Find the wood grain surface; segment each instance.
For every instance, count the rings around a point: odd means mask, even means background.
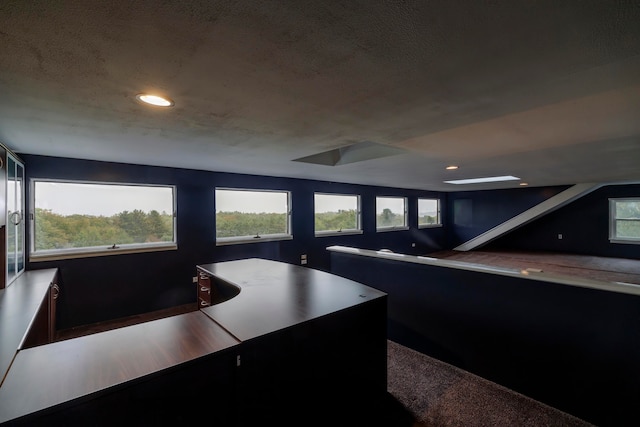
[[[385,293],[351,280],[325,272],[296,265],[261,259],[248,259],[200,265],[200,269],[208,271],[213,277],[240,288],[239,295],[221,304],[200,309],[240,340],[244,341],[288,327],[378,298],[385,297]]]
[[[72,401],[175,366],[219,351],[237,345],[238,341],[200,312],[193,312],[81,337],[21,351],[16,357],[0,391],[0,422]]]

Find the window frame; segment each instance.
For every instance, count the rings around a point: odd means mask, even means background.
[[[376,196],[375,201],[376,232],[400,231],[409,229],[408,220],[408,198],[405,196]],[[394,226],[378,227],[377,221],[378,211],[378,199],[403,199],[404,213],[403,226]]]
[[[629,197],[625,198],[609,198],[609,239],[610,243],[633,244],[640,245],[640,237],[636,238],[622,237],[617,236],[617,221],[622,219],[616,217],[616,204],[619,202],[633,202],[640,203],[640,197]],[[640,222],[640,219],[632,218],[624,218],[625,221],[636,221]]]
[[[417,225],[419,229],[428,228],[434,228],[443,226],[441,216],[441,201],[439,198],[435,198],[419,197],[417,200],[416,210],[417,208]],[[437,222],[433,224],[420,224],[420,208],[419,210],[421,200],[433,200],[437,202]]]
[[[314,236],[317,237],[336,236],[343,235],[352,235],[363,234],[362,223],[362,219],[361,196],[358,194],[332,193],[322,192],[314,192],[314,216],[313,220],[314,226]],[[319,231],[315,230],[315,224],[316,206],[315,199],[316,195],[336,196],[347,197],[355,197],[357,202],[356,215],[356,228],[352,229],[328,230],[323,230]]]
[[[214,187],[214,210],[215,238],[216,246],[220,246],[237,244],[256,243],[289,240],[293,240],[292,223],[292,194],[290,190],[268,189],[242,188],[229,187]],[[287,232],[262,235],[257,234],[256,236],[248,235],[228,237],[217,237],[217,206],[216,199],[218,190],[231,191],[242,191],[264,193],[283,193],[287,195]]]
[[[174,250],[178,250],[177,237],[177,186],[169,184],[156,184],[121,182],[40,178],[31,178],[29,184],[29,200],[31,205],[29,211],[29,262],[39,262],[57,260],[95,257],[100,256],[116,255],[151,252]],[[140,187],[153,187],[170,188],[172,193],[172,228],[173,234],[171,242],[115,244],[117,246],[95,246],[74,248],[35,250],[36,244],[36,220],[35,216],[36,198],[36,193],[35,189],[38,182],[42,182],[66,184],[79,184],[90,185]]]

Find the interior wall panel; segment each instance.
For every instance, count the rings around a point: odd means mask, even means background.
[[[307,255],[308,266],[326,271],[330,270],[330,255],[324,248],[336,244],[374,249],[388,248],[399,252],[423,254],[444,248],[444,227],[417,229],[417,197],[441,198],[443,207],[447,204],[443,193],[318,181],[214,172],[82,160],[23,154],[27,181],[33,178],[177,185],[177,221],[178,249],[173,251],[102,256],[98,257],[44,262],[27,262],[27,269],[60,267],[63,286],[58,305],[58,325],[62,329],[196,302],[196,290],[191,278],[195,275],[195,265],[240,258],[257,257],[299,264],[301,255]],[[215,246],[215,223],[214,190],[216,186],[225,187],[259,189],[277,189],[291,191],[293,208],[292,221],[293,240]],[[363,213],[362,218],[364,233],[360,235],[314,237],[313,196],[314,192],[357,194],[361,196]],[[375,199],[376,195],[408,197],[410,229],[405,231],[377,233],[375,227]],[[27,210],[32,204],[27,193]]]

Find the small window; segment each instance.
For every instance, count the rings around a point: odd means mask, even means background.
[[[403,197],[376,197],[376,225],[377,231],[387,231],[407,229],[407,199]]]
[[[616,243],[623,243],[640,244],[640,198],[626,198],[624,199],[610,199],[610,241]]]
[[[320,236],[344,234],[362,234],[360,218],[360,197],[357,195],[349,195],[314,193],[314,215],[315,235]]]
[[[290,193],[286,191],[260,190],[217,188],[215,194],[216,243],[219,245],[239,243],[261,242],[265,241],[291,239],[293,238],[290,229],[291,220]]]
[[[38,180],[32,180],[31,242],[30,260],[36,261],[172,249],[176,249],[175,212],[175,187],[129,184]]]
[[[418,227],[421,228],[439,226],[441,225],[440,214],[440,199],[430,199],[418,198]]]

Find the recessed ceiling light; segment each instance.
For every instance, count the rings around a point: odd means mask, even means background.
[[[523,182],[518,185],[522,186],[526,186],[529,184],[525,182]]]
[[[136,95],[136,99],[144,103],[156,106],[167,107],[174,106],[174,102],[167,98],[155,95],[141,93]]]
[[[448,181],[444,181],[445,183],[456,184],[469,184],[480,183],[495,182],[504,181],[519,180],[520,178],[512,176],[496,176],[494,177],[475,178],[469,179],[454,180]]]
[[[447,166],[446,169],[447,170],[454,170],[458,169],[458,166],[454,165],[449,165],[451,166]]]

